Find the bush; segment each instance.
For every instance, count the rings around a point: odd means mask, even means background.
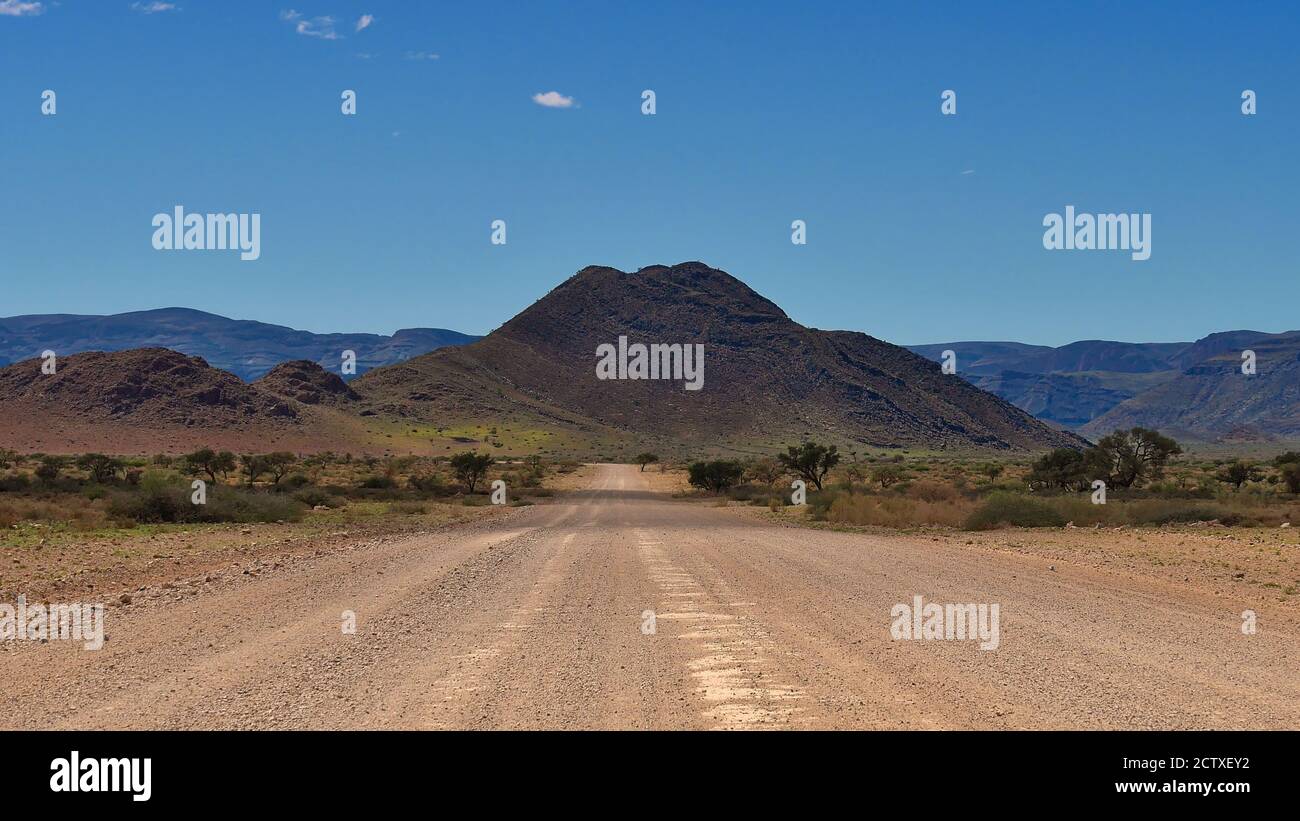
[[[871,525],[898,529],[922,525],[932,525],[956,527],[961,525],[968,506],[956,504],[951,501],[934,501],[915,500],[893,496],[876,496],[861,494],[837,494],[831,502],[826,518],[832,522],[860,525]]]
[[[215,485],[209,487],[205,505],[194,505],[191,500],[192,491],[189,483],[156,473],[145,473],[138,489],[115,493],[110,499],[107,512],[115,520],[136,523],[188,523],[296,521],[301,518],[304,507],[298,500],[286,496]]]
[[[317,488],[305,488],[293,494],[293,498],[299,502],[309,507],[323,506],[329,508],[341,507],[344,503],[339,497]]]
[[[414,490],[435,496],[446,496],[451,495],[455,492],[455,488],[445,481],[443,477],[435,473],[423,475],[413,475],[408,478],[408,485]]]
[[[717,460],[707,462],[701,461],[690,464],[688,471],[688,480],[691,485],[710,491],[716,492],[724,490],[734,485],[738,482],[744,471],[743,465],[737,461]]]
[[[949,502],[957,499],[959,495],[955,488],[950,485],[931,480],[918,480],[907,487],[905,495],[910,498],[932,503],[937,502]]]
[[[388,504],[388,512],[391,513],[407,515],[421,515],[427,513],[427,508],[425,503],[417,501],[395,501]]]
[[[991,495],[966,519],[965,528],[969,530],[987,530],[1005,526],[1028,527],[1062,527],[1066,520],[1050,505],[1041,501],[1020,495],[1000,492]]]
[[[396,488],[397,484],[395,480],[387,476],[380,475],[365,478],[359,483],[359,487],[365,489],[391,489]]]

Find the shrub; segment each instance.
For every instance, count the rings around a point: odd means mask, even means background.
[[[323,506],[329,508],[335,508],[343,505],[343,501],[336,496],[317,488],[305,488],[293,494],[293,498],[299,502],[309,507]]]
[[[919,480],[910,484],[906,491],[906,496],[927,502],[946,502],[955,500],[959,495],[955,488],[950,485],[931,480]]]
[[[303,503],[291,497],[215,485],[208,489],[206,505],[192,504],[190,484],[152,471],[144,475],[138,489],[115,493],[110,499],[107,512],[115,520],[138,523],[261,522],[295,521],[302,517]]]
[[[421,475],[413,475],[408,478],[408,485],[414,490],[435,496],[446,496],[454,493],[454,488],[439,475],[435,473]]]
[[[986,530],[1004,526],[1031,527],[1059,527],[1065,525],[1065,519],[1047,503],[1021,495],[999,492],[991,495],[966,519],[965,526],[967,530]]]
[[[421,515],[427,513],[427,508],[425,503],[417,501],[395,501],[388,504],[388,512],[397,514],[408,515]]]
[[[688,481],[693,486],[715,492],[725,490],[738,482],[744,471],[744,467],[739,462],[724,460],[714,460],[709,462],[699,461],[691,464],[688,469]]]
[[[902,529],[920,525],[961,526],[969,505],[954,504],[950,501],[934,502],[890,496],[885,497],[862,494],[837,494],[831,503],[826,518],[833,522],[860,525],[870,525]]]

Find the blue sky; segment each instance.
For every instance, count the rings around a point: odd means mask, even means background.
[[[1057,345],[1078,339],[1183,340],[1226,329],[1283,330],[1300,326],[1296,237],[1297,137],[1300,133],[1300,13],[1287,4],[972,3],[433,3],[296,0],[284,3],[183,0],[152,14],[126,0],[0,1],[0,133],[5,149],[0,217],[0,313],[104,313],[177,305],[319,331],[391,331],[418,325],[486,333],[588,263],[628,269],[698,259],[730,271],[808,326],[864,331],[899,344],[994,338]],[[190,210],[261,213],[262,256],[246,263],[233,253],[154,251],[150,220],[180,203]],[[1152,213],[1152,256],[1138,263],[1123,252],[1046,251],[1041,219],[1068,204],[1082,211]],[[567,109],[538,105],[532,96],[553,90],[575,102]],[[1258,94],[1258,114],[1242,116],[1239,95],[1247,87]],[[340,114],[341,90],[357,90],[358,116]],[[507,220],[508,245],[491,245],[489,223]],[[939,113],[944,88],[959,95],[955,118]],[[794,218],[808,222],[808,245],[789,242]],[[39,113],[44,88],[58,92],[56,116]],[[656,115],[640,114],[642,89],[657,93]]]

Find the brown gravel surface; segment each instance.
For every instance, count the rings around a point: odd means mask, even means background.
[[[591,490],[416,535],[357,539],[291,558],[256,574],[229,573],[184,590],[165,589],[109,610],[106,647],[92,652],[61,642],[0,642],[0,723],[11,728],[1191,728],[1300,728],[1300,636],[1292,604],[1160,575],[1102,567],[966,539],[843,533],[787,527],[653,491],[634,466],[605,465],[591,472]],[[998,650],[982,651],[971,641],[892,641],[889,610],[918,594],[935,603],[999,603],[1001,640]],[[1241,610],[1258,606],[1258,633],[1242,635]],[[343,610],[356,613],[356,634],[340,630]]]

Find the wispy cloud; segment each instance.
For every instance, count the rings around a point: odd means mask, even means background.
[[[359,32],[371,26],[375,19],[373,15],[369,14],[363,14],[357,19],[355,26],[355,31]]]
[[[543,93],[537,93],[532,96],[533,102],[544,107],[553,108],[570,108],[575,106],[575,102],[574,98],[566,96],[555,90]]]
[[[27,16],[34,16],[42,14],[45,11],[43,2],[24,2],[21,0],[0,0],[0,16],[12,16],[16,17]]]
[[[960,173],[963,175],[970,175],[975,173],[975,169],[966,169],[968,170],[964,170]]]
[[[162,12],[179,11],[175,3],[163,2],[159,0],[155,0],[152,2],[133,2],[130,7],[134,10],[143,14],[149,15]]]
[[[440,58],[440,55],[436,53],[423,51],[409,51],[405,53],[405,58],[409,60],[436,60]]]
[[[320,16],[308,18],[295,10],[289,9],[281,12],[280,19],[293,25],[297,34],[327,40],[335,40],[340,39],[340,35],[335,31],[336,19],[330,16]]]

